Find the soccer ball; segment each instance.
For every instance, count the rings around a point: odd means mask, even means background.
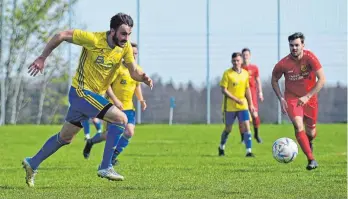
[[[297,145],[293,140],[289,138],[283,137],[284,138],[280,138],[275,141],[272,147],[273,156],[278,162],[283,163],[289,163],[293,161],[296,157],[298,153],[298,149]]]

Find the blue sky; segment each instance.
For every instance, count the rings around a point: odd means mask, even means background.
[[[140,0],[140,64],[148,74],[158,73],[166,82],[172,78],[176,83],[192,81],[195,85],[200,86],[205,82],[207,61],[206,56],[206,0]],[[273,67],[278,60],[277,52],[277,0],[246,0],[242,1],[232,0],[210,0],[210,61],[211,81],[221,75],[225,69],[230,66],[230,56],[232,52],[240,51],[244,47],[249,47],[252,52],[252,62],[259,66],[261,78],[266,79],[270,77]],[[289,53],[287,36],[298,31],[303,32],[307,38],[305,42],[307,48],[311,50],[317,55],[323,66],[329,83],[334,85],[338,81],[347,86],[347,0],[335,0],[331,1],[317,0],[281,0],[281,46],[280,54],[282,58]],[[109,29],[109,19],[118,12],[128,13],[133,17],[135,24],[133,31],[132,40],[137,42],[137,25],[136,0],[121,1],[117,0],[99,0],[97,4],[89,1],[80,0],[74,8],[73,28],[81,28],[91,31],[104,31]],[[74,53],[80,48],[74,47]],[[74,59],[74,64],[77,65],[77,59]]]

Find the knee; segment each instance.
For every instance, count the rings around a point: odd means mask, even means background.
[[[120,114],[115,115],[114,120],[112,123],[119,123],[125,125],[128,123],[128,119],[125,113],[121,112],[120,113]]]
[[[71,143],[74,137],[74,135],[71,135],[65,134],[61,132],[60,131],[57,135],[57,140],[60,144],[65,145],[67,145]]]
[[[124,134],[128,139],[134,136],[134,130],[131,130],[127,129],[124,133]]]
[[[306,128],[306,134],[313,139],[316,135],[316,129],[314,128]]]
[[[293,121],[293,125],[296,133],[300,132],[304,130],[303,122],[297,121]]]
[[[225,126],[225,127],[224,131],[228,133],[230,133],[232,129],[232,126]]]

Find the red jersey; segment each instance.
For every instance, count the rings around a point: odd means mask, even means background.
[[[307,50],[304,50],[303,57],[299,60],[294,59],[290,54],[278,62],[275,66],[273,70],[273,76],[280,78],[284,73],[285,79],[285,99],[291,99],[298,98],[304,96],[315,86],[316,82],[316,76],[315,72],[322,67],[319,61],[315,55],[311,52]],[[317,97],[315,94],[308,102],[317,103]]]
[[[246,66],[242,66],[242,68],[248,71],[249,75],[249,85],[251,90],[255,90],[255,92],[257,88],[256,83],[256,78],[259,77],[259,71],[257,66],[252,64],[250,64]]]

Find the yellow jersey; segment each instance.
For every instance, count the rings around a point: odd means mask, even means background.
[[[246,89],[249,88],[249,74],[246,70],[242,69],[240,74],[236,72],[236,71],[231,68],[224,72],[223,76],[220,82],[220,86],[225,88],[234,96],[241,100],[244,103],[241,105],[224,95],[222,106],[222,112],[226,111],[230,112],[231,111],[235,111],[248,110],[248,104],[247,100],[245,96],[246,92]]]
[[[133,102],[133,97],[136,87],[141,83],[132,79],[129,72],[127,68],[122,64],[118,70],[117,72],[117,76],[115,80],[111,85],[112,90],[117,98],[122,102],[124,111],[125,110],[135,110],[135,108]],[[140,66],[136,66],[138,70],[142,70]],[[112,103],[113,103],[111,99],[108,100]]]
[[[81,53],[77,70],[72,82],[72,86],[78,89],[83,89],[91,91],[101,95],[103,95],[106,91],[109,86],[114,80],[116,76],[116,71],[120,66],[123,59],[125,63],[130,63],[134,62],[133,52],[132,47],[130,42],[128,41],[123,48],[116,46],[114,49],[110,48],[107,42],[107,32],[88,32],[76,29],[75,28],[73,35],[72,42],[83,47]]]

